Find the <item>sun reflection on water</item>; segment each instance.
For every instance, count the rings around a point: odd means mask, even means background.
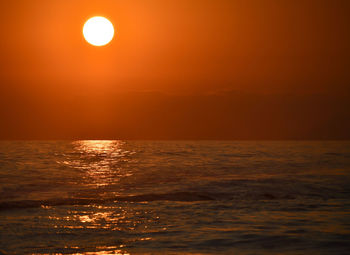
[[[74,152],[62,163],[69,166],[82,171],[83,175],[82,177],[85,185],[99,187],[117,183],[121,178],[131,176],[131,173],[122,165],[130,161],[129,156],[134,153],[123,148],[125,142],[114,140],[82,140],[73,142]]]
[[[54,215],[48,216],[54,229],[59,233],[70,233],[74,231],[91,235],[96,235],[96,246],[94,246],[93,251],[86,250],[86,247],[81,247],[78,240],[68,240],[64,249],[71,254],[130,254],[127,250],[135,243],[145,243],[153,240],[149,233],[153,231],[157,233],[164,232],[157,224],[159,217],[142,206],[136,208],[128,203],[117,203],[119,204],[99,205],[94,205],[76,206],[67,211],[62,208],[57,210],[46,208],[42,209],[54,211]],[[113,233],[114,239],[109,239],[107,245],[103,245],[99,236],[105,236],[106,233]],[[148,229],[153,227],[152,231]]]
[[[126,178],[132,175],[131,168],[126,166],[132,160],[134,152],[127,150],[126,142],[115,140],[82,140],[72,142],[70,152],[63,155],[63,160],[58,163],[69,167],[75,173],[73,183],[74,187],[76,191],[70,193],[73,198],[94,199],[102,201],[109,201],[104,204],[96,204],[92,203],[81,207],[76,206],[65,212],[62,215],[56,212],[48,217],[52,224],[54,229],[58,231],[67,232],[77,230],[89,233],[103,233],[110,231],[116,234],[128,231],[135,231],[136,228],[140,229],[144,229],[143,221],[148,212],[131,210],[128,203],[114,204],[113,198],[122,190],[121,185],[121,179]],[[83,247],[79,247],[78,243],[73,240],[71,245],[67,245],[66,249],[76,253],[70,254],[130,254],[124,250],[126,248],[123,241],[117,240],[117,246],[96,246],[94,252],[85,251]],[[151,239],[143,236],[134,240],[145,242]],[[41,208],[45,210],[53,210],[56,208],[46,207]]]
[[[119,249],[115,250],[109,250],[101,251],[91,252],[79,253],[75,253],[71,255],[108,255],[112,254],[119,255],[130,255],[130,253],[125,252]],[[101,248],[114,249],[118,247],[96,247],[99,248]]]
[[[82,140],[80,141],[73,142],[77,145],[77,150],[83,151],[87,153],[92,153],[99,154],[104,153],[109,154],[113,152],[123,151],[121,149],[117,149],[122,143],[121,141],[107,140]]]

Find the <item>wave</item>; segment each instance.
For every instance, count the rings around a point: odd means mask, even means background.
[[[55,206],[78,205],[103,204],[117,202],[141,202],[164,201],[191,202],[203,201],[224,200],[229,200],[242,199],[241,195],[237,196],[237,194],[229,193],[219,193],[197,192],[171,192],[173,193],[153,194],[145,194],[129,196],[116,196],[111,198],[99,199],[73,198],[52,199],[44,200],[32,200],[10,201],[6,201],[0,202],[0,211],[5,210],[29,208],[35,208],[43,206]],[[254,196],[244,197],[247,199],[261,200],[288,199],[294,199],[294,197],[288,196],[282,196],[274,195],[270,193],[261,193]]]
[[[102,204],[114,202],[141,202],[164,201],[180,201],[187,202],[204,201],[208,201],[215,200],[215,198],[209,195],[195,192],[173,192],[175,193],[157,194],[146,194],[130,196],[117,196],[112,198],[100,199],[90,199],[72,198],[60,199],[38,200],[7,201],[0,202],[0,210],[18,209],[25,208],[34,208],[44,206],[54,206],[77,205]]]

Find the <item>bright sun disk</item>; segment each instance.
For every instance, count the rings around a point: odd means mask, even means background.
[[[103,46],[107,44],[113,39],[114,35],[114,29],[113,25],[109,20],[105,18],[100,16],[96,16],[89,19],[84,25],[83,30],[83,34],[86,41],[91,44],[95,46]]]

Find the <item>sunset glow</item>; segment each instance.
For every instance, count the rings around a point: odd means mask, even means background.
[[[193,254],[285,254],[350,254],[350,56],[350,0],[166,0],[73,0],[0,1],[0,152],[0,254],[78,254],[82,255]]]

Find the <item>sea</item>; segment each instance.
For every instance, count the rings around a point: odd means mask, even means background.
[[[245,254],[311,254],[350,254],[350,141],[152,141],[84,140],[78,141],[0,141],[0,254]]]

